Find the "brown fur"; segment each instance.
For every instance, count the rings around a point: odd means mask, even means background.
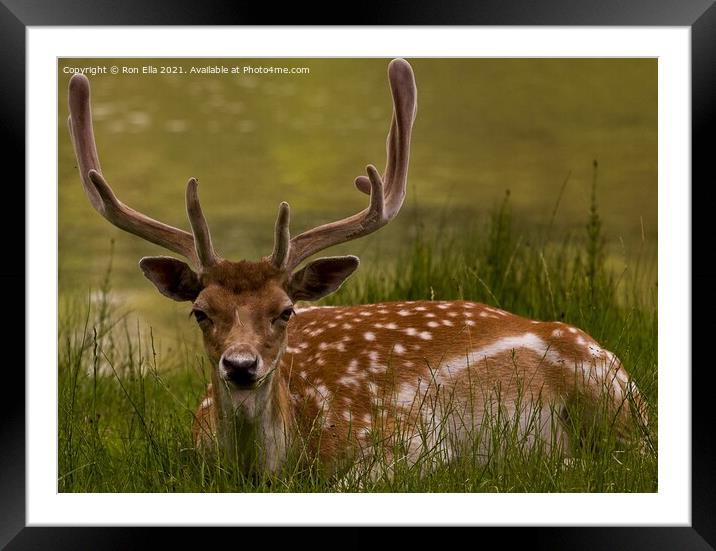
[[[205,270],[201,278],[204,286],[215,285],[235,294],[250,293],[258,291],[272,282],[285,288],[287,276],[285,272],[276,268],[266,261],[254,262],[244,260],[236,262],[224,260]]]
[[[480,304],[461,301],[445,302],[422,301],[377,304],[349,307],[310,308],[299,312],[289,323],[287,349],[281,359],[276,399],[290,410],[291,429],[311,453],[317,452],[323,464],[333,467],[346,457],[369,454],[376,433],[388,438],[398,430],[414,434],[421,422],[418,402],[449,397],[468,419],[467,423],[479,423],[488,406],[486,396],[498,394],[505,404],[514,404],[523,398],[562,408],[573,398],[582,396],[593,402],[606,394],[613,404],[618,432],[629,423],[630,409],[619,402],[628,394],[628,378],[620,362],[582,331],[558,322],[536,322]],[[420,380],[422,390],[412,403],[398,403],[401,390],[415,388]],[[516,345],[490,354],[490,347],[514,336]],[[518,345],[521,341],[545,343],[544,353]],[[487,349],[486,357],[465,359]],[[640,398],[635,394],[640,414],[645,414]]]

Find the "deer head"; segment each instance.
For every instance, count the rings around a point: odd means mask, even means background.
[[[266,380],[276,367],[286,346],[287,330],[297,300],[315,301],[335,291],[358,268],[359,260],[354,256],[317,258],[298,269],[303,261],[323,249],[367,235],[385,225],[397,215],[405,197],[411,133],[416,111],[416,89],[412,69],[406,61],[397,58],[389,64],[388,73],[394,108],[387,140],[387,164],[382,176],[374,166],[367,165],[367,175],[355,179],[357,189],[370,196],[369,207],[347,218],[316,227],[291,238],[289,230],[290,206],[285,202],[280,204],[275,225],[274,246],[271,254],[257,261],[243,260],[236,262],[221,258],[214,249],[208,226],[199,202],[196,178],[189,179],[186,191],[186,208],[191,228],[190,233],[155,220],[123,204],[115,195],[102,174],[94,138],[91,114],[89,81],[84,75],[74,74],[69,85],[69,126],[84,190],[94,209],[114,225],[186,258],[188,263],[166,256],[142,258],[139,265],[144,274],[162,294],[176,301],[192,301],[192,313],[202,331],[205,348],[215,370],[214,376],[235,392],[250,391]]]

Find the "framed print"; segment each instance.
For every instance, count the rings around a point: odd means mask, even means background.
[[[708,547],[714,540],[710,445],[707,376],[692,359],[698,335],[713,324],[691,322],[691,241],[710,234],[691,231],[691,178],[704,169],[712,81],[714,8],[693,3],[672,20],[626,14],[619,28],[616,21],[534,13],[532,22],[570,27],[489,27],[510,18],[509,11],[442,15],[456,27],[96,27],[112,22],[102,11],[85,11],[80,26],[66,27],[68,14],[2,7],[10,22],[4,36],[8,105],[26,96],[27,150],[26,396],[5,420],[10,443],[3,468],[8,503],[3,535],[12,549],[44,543],[76,545],[75,537],[135,544],[132,526],[530,526],[520,534],[558,546],[607,547],[615,536],[635,547]],[[22,108],[7,108],[6,129],[22,136]],[[139,18],[124,23],[160,23],[152,11]],[[27,43],[26,62],[11,55]],[[21,277],[9,268],[6,279],[17,286]],[[490,397],[473,378],[490,381]]]

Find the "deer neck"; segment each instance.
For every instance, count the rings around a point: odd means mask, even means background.
[[[257,388],[250,390],[238,390],[228,386],[213,375],[212,387],[216,389],[215,396],[216,401],[215,408],[217,430],[220,445],[224,452],[238,459],[240,463],[248,467],[255,466],[260,471],[275,472],[285,461],[289,444],[293,434],[293,418],[289,405],[290,401],[287,386],[278,368]]]

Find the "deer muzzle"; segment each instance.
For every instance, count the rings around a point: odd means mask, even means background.
[[[224,352],[220,361],[220,373],[223,379],[240,388],[252,387],[256,383],[261,365],[261,358],[255,351],[248,347],[244,346],[242,347],[233,347]]]

